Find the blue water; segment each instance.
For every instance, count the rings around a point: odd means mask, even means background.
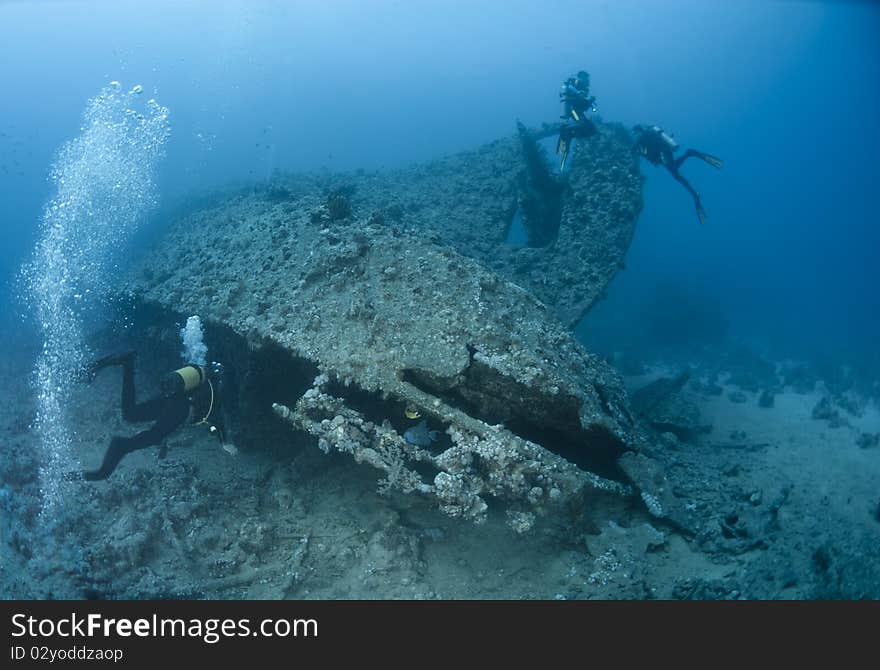
[[[559,83],[578,69],[588,69],[600,116],[604,121],[662,126],[682,144],[723,158],[722,171],[692,159],[681,170],[701,194],[709,222],[700,227],[690,197],[666,172],[643,161],[644,205],[625,265],[602,300],[575,330],[586,346],[610,358],[673,361],[751,350],[777,362],[788,358],[816,362],[818,378],[830,369],[864,369],[875,398],[880,370],[880,301],[877,297],[880,238],[874,181],[880,149],[880,7],[871,3],[770,2],[766,0],[594,1],[335,0],[331,2],[132,2],[0,2],[0,213],[3,235],[0,253],[0,369],[9,379],[27,368],[33,379],[33,416],[8,418],[7,434],[41,439],[40,496],[65,501],[67,482],[61,474],[84,467],[67,457],[89,427],[67,417],[71,389],[76,387],[115,276],[190,198],[269,180],[278,172],[371,170],[407,166],[514,135],[517,119],[532,127],[559,119]],[[3,454],[22,481],[0,487],[3,506],[33,484],[24,465]],[[857,499],[851,514],[863,524],[880,520],[880,502]],[[507,243],[518,248],[528,237],[517,213]],[[782,486],[768,469],[767,500]],[[852,437],[867,451],[872,434]],[[726,447],[736,431],[712,437]],[[8,367],[9,350],[27,363]],[[806,563],[818,563],[809,547]]]
[[[800,354],[821,350],[842,353],[873,348],[880,334],[876,257],[880,236],[873,184],[880,134],[876,120],[880,74],[880,9],[870,4],[803,2],[579,2],[398,2],[270,3],[5,2],[0,7],[0,81],[0,204],[4,233],[0,264],[5,319],[16,324],[20,310],[10,299],[12,278],[33,248],[42,207],[52,193],[47,174],[57,148],[76,134],[85,102],[111,80],[142,87],[171,110],[172,134],[158,177],[162,211],[183,196],[240,181],[267,179],[274,170],[376,168],[402,165],[465,149],[513,132],[516,118],[533,125],[558,116],[557,88],[561,79],[579,68],[589,69],[602,118],[627,124],[659,123],[683,144],[712,152],[726,160],[722,173],[693,160],[682,170],[702,194],[710,225],[698,227],[688,195],[661,170],[645,163],[645,205],[627,265],[593,318],[601,321],[607,311],[626,328],[639,320],[635,306],[652,299],[648,288],[663,283],[698,292],[717,305],[736,333]]]

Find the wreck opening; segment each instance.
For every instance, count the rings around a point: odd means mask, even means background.
[[[206,317],[203,321],[209,361],[221,363],[222,410],[226,423],[227,436],[238,446],[264,451],[268,449],[286,450],[290,448],[290,431],[279,423],[272,409],[272,403],[295,404],[310,386],[320,370],[313,362],[297,356],[277,343],[265,338],[255,344],[229,326]],[[127,320],[131,325],[132,344],[149,367],[160,369],[178,364],[180,355],[179,325],[186,321],[186,315],[150,303],[136,302]]]
[[[331,380],[324,388],[329,394],[341,399],[345,405],[363,416],[365,420],[380,425],[387,422],[394,430],[406,439],[407,431],[425,421],[427,430],[435,433],[436,439],[426,444],[418,445],[435,455],[440,453],[452,446],[452,441],[445,431],[449,425],[435,420],[431,417],[420,415],[411,419],[407,417],[408,403],[377,391],[366,391],[354,383],[345,384],[337,380]],[[432,474],[437,474],[435,468]]]
[[[626,451],[624,445],[607,428],[597,425],[592,425],[585,430],[580,429],[576,432],[571,430],[560,429],[532,422],[526,419],[514,419],[505,424],[510,431],[551,451],[581,469],[618,482],[627,483],[628,479],[617,464],[617,458]]]
[[[210,358],[223,364],[223,407],[228,421],[227,432],[239,446],[264,452],[289,453],[292,445],[290,430],[279,422],[272,409],[273,403],[295,404],[310,387],[315,377],[320,373],[316,363],[297,356],[272,340],[263,340],[257,346],[227,326],[209,320],[206,325],[206,340],[209,346]]]
[[[523,222],[521,209],[517,204],[513,208],[513,213],[509,217],[509,221],[505,235],[505,245],[516,250],[528,244],[528,233]]]
[[[436,396],[449,405],[476,419],[491,425],[503,424],[512,433],[557,455],[581,469],[611,480],[625,482],[626,478],[615,461],[627,448],[607,427],[596,424],[585,428],[580,424],[580,401],[573,396],[562,397],[548,396],[502,375],[487,366],[473,360],[460,380],[443,382],[417,369],[403,370],[403,380],[424,392]]]
[[[529,247],[546,247],[551,245],[557,240],[562,220],[564,185],[553,175],[544,150],[524,125],[518,123],[518,131],[525,168],[517,177],[518,204],[509,231],[513,228],[514,219],[518,213],[520,220],[520,225],[525,234],[526,242]]]
[[[248,424],[248,430],[274,416],[271,409],[273,403],[294,404],[310,387],[314,379],[319,373],[318,367],[312,362],[295,356],[277,344],[271,342],[249,352],[247,358],[239,362],[237,372],[240,377],[240,385],[237,395],[243,410],[242,417]]]

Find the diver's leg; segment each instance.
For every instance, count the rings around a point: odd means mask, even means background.
[[[115,469],[124,456],[132,452],[162,443],[164,439],[185,422],[189,414],[189,404],[185,398],[181,398],[180,402],[164,404],[164,410],[157,421],[152,427],[129,438],[123,437],[113,437],[99,469],[85,472],[84,478],[90,481],[106,479]]]
[[[102,480],[107,478],[115,469],[119,463],[127,454],[159,443],[165,437],[156,433],[152,427],[130,438],[122,437],[113,437],[104,457],[100,468],[93,471],[86,471],[83,476],[88,481]]]
[[[680,156],[672,162],[673,168],[677,171],[685,161],[689,158],[697,155],[693,149],[688,149]]]
[[[689,157],[696,157],[706,162],[710,165],[718,169],[722,168],[723,162],[721,159],[709,154],[693,149],[688,149],[685,153],[674,161],[674,166],[677,170]]]
[[[127,360],[135,356],[135,351],[127,351],[120,354],[113,354],[97,359],[90,364],[82,374],[82,381],[89,383],[93,381],[99,371],[105,368],[121,365]]]
[[[136,394],[134,376],[134,362],[133,359],[122,364],[121,410],[123,417],[126,421],[133,421]]]
[[[701,202],[700,196],[685,178],[675,169],[668,169],[674,178],[686,188],[693,198],[694,200],[696,211],[700,224],[705,224],[707,216]]]
[[[115,469],[124,456],[137,448],[131,445],[132,439],[120,437],[113,437],[104,457],[101,466],[96,470],[83,472],[83,477],[88,481],[93,481],[106,479]]]
[[[161,399],[153,399],[140,403],[136,403],[135,370],[135,359],[133,354],[122,362],[122,379],[121,408],[123,419],[128,422],[135,423],[139,422],[154,421],[158,419],[163,405]]]

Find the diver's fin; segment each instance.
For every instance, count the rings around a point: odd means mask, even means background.
[[[564,149],[560,163],[560,167],[559,169],[560,173],[564,172],[565,166],[569,153],[570,142],[566,142],[564,148]]]
[[[721,169],[723,165],[723,160],[719,158],[709,154],[704,153],[700,153],[698,157],[717,169]]]
[[[698,198],[695,202],[696,211],[699,221],[701,225],[706,225],[707,214]]]

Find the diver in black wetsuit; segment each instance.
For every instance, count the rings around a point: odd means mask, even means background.
[[[655,166],[661,164],[671,173],[673,177],[687,189],[694,199],[697,215],[701,224],[705,224],[706,218],[706,213],[702,205],[699,195],[686,179],[679,172],[680,167],[689,157],[696,157],[719,169],[724,165],[722,160],[709,154],[689,148],[682,156],[675,158],[674,153],[679,147],[675,140],[658,126],[646,127],[637,124],[633,129],[635,134],[635,147],[637,151]]]
[[[83,477],[90,481],[106,479],[115,469],[124,456],[134,451],[162,443],[165,438],[185,423],[192,413],[194,423],[207,425],[210,431],[218,437],[222,444],[224,440],[223,425],[220,408],[220,379],[218,371],[209,371],[201,366],[190,364],[167,375],[161,382],[161,395],[140,403],[136,402],[134,371],[135,352],[113,355],[100,359],[90,366],[89,371],[92,376],[105,367],[122,366],[122,384],[121,407],[123,420],[134,423],[154,421],[153,426],[130,437],[113,436],[100,467],[96,470],[83,472]],[[163,445],[160,451],[160,458],[164,457],[167,448]]]
[[[572,140],[577,137],[584,138],[591,136],[597,132],[595,125],[586,117],[587,111],[595,111],[595,97],[589,95],[590,78],[588,73],[583,70],[565,80],[562,85],[559,96],[563,106],[563,113],[560,117],[566,121],[560,126],[557,154],[562,156],[560,163],[560,172],[564,171]]]
[[[589,95],[590,78],[588,73],[582,70],[575,75],[568,78],[563,84],[559,95],[564,107],[564,111],[560,118],[567,121],[572,120],[578,122],[585,116],[587,111],[592,111],[595,107],[595,98]]]

